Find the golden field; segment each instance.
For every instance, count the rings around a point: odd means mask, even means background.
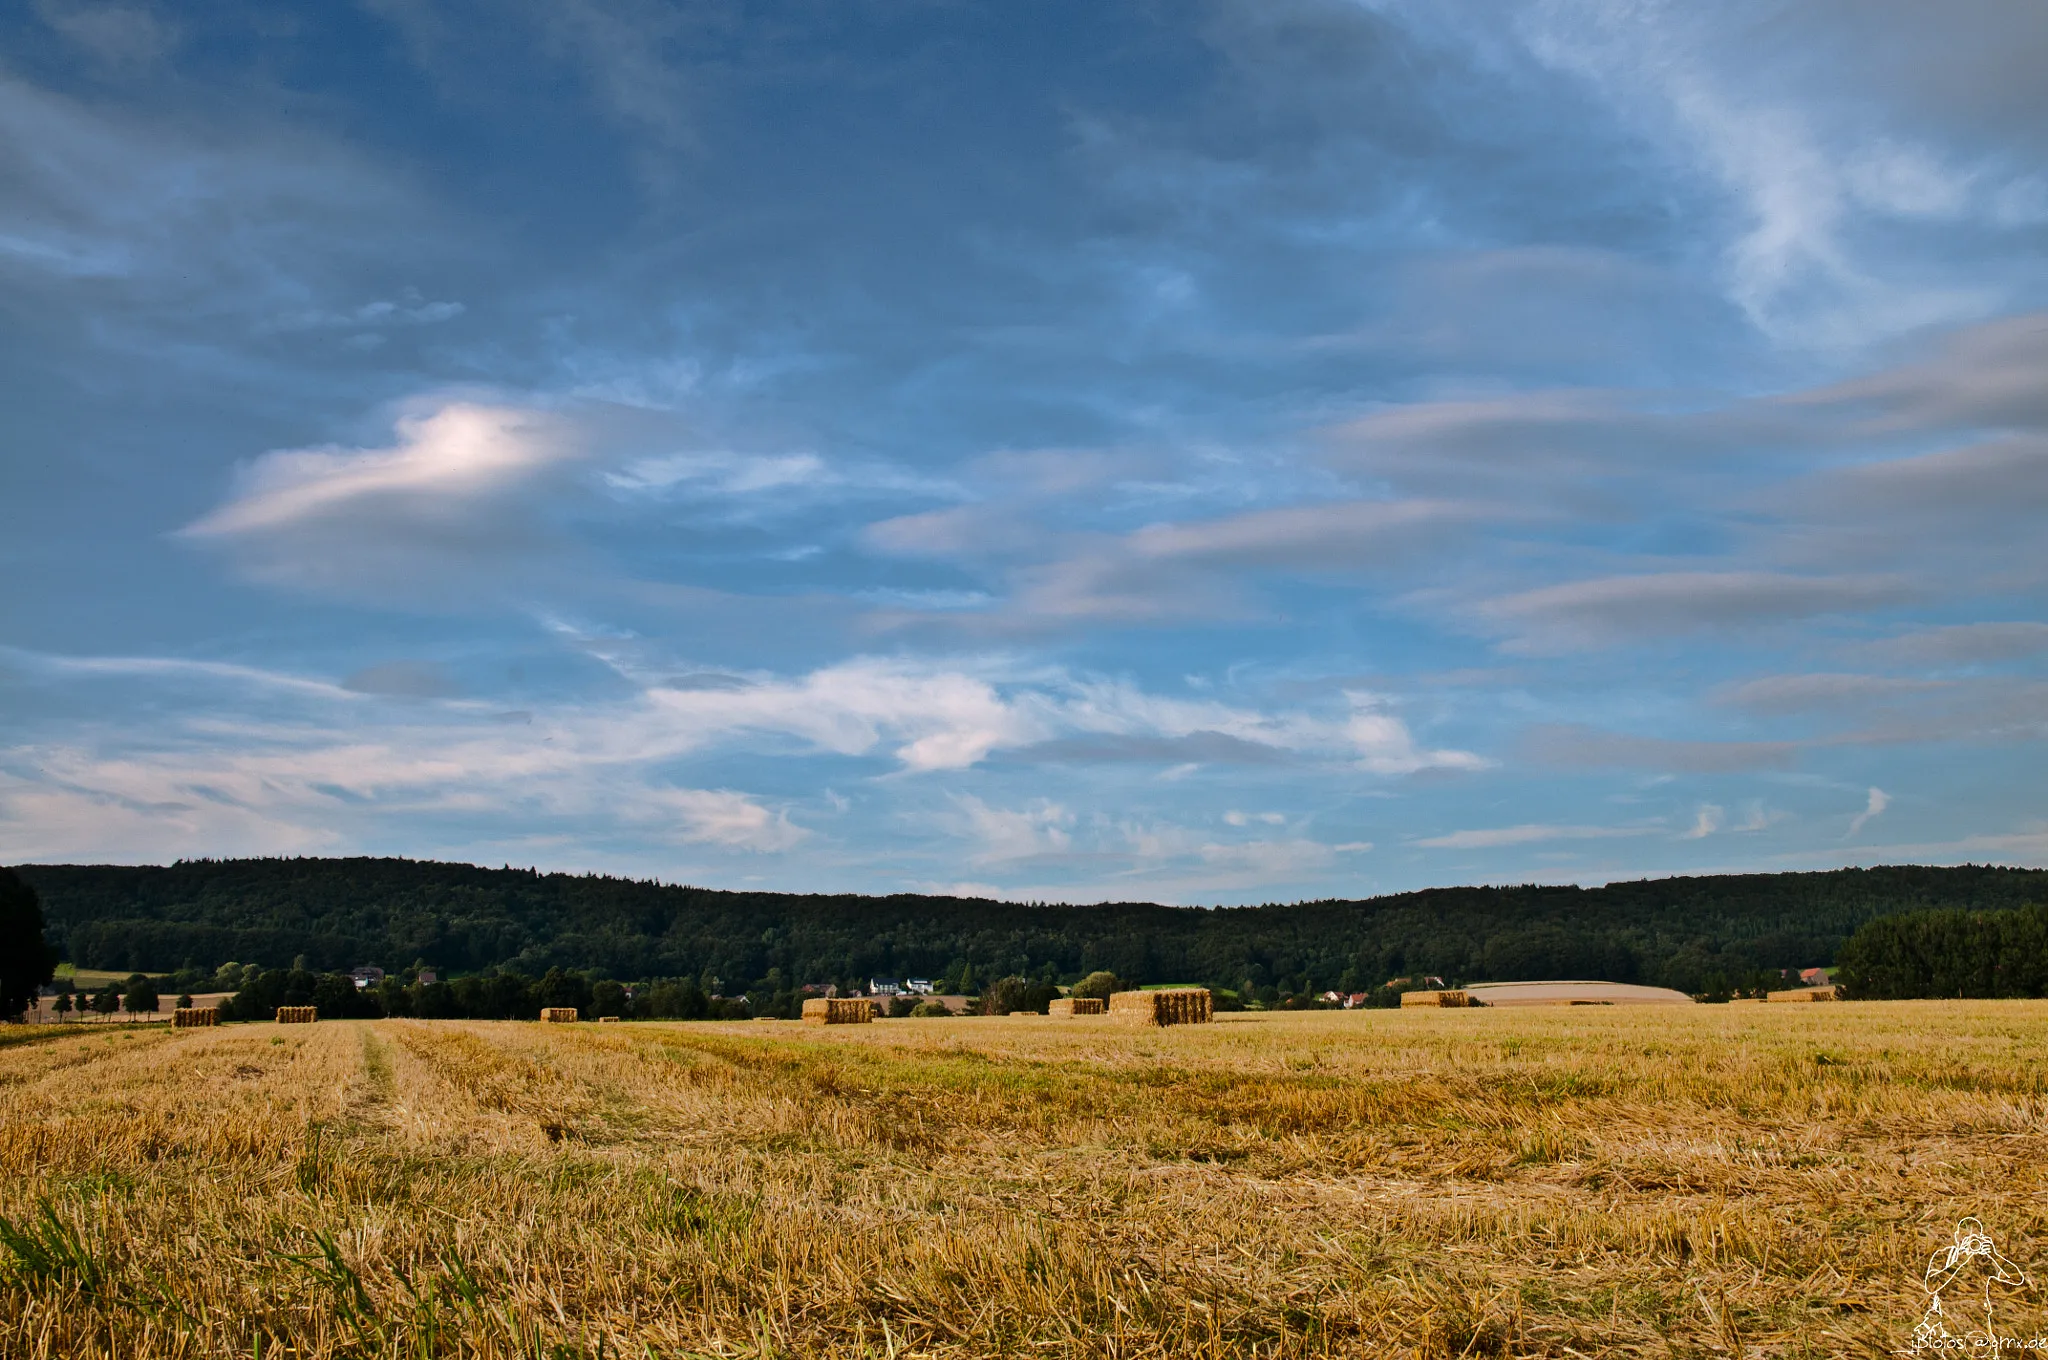
[[[1215,1024],[1148,1031],[1094,1019],[952,1018],[809,1029],[790,1023],[567,1025],[397,1020],[169,1031],[24,1027],[0,1034],[0,1354],[14,1360],[241,1356],[832,1356],[1879,1355],[1903,1346],[1925,1306],[1920,1273],[1963,1215],[1975,1215],[2035,1284],[1996,1296],[1998,1332],[2048,1335],[2048,1003],[1953,1003],[1620,1009],[1438,1010],[1221,1016]]]

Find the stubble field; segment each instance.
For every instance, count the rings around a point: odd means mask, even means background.
[[[2048,1003],[1894,1003],[1869,1005],[1273,1014],[1160,1031],[1048,1018],[907,1020],[813,1030],[787,1023],[574,1025],[391,1021],[142,1032],[15,1029],[0,1048],[0,1354],[8,1357],[761,1356],[1881,1355],[1905,1345],[1926,1304],[1921,1272],[1963,1215],[1974,1215],[2035,1284],[1995,1295],[1997,1331],[2028,1339],[2048,1333],[2040,1269],[2048,1260]]]

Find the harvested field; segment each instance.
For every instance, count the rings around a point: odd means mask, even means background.
[[[1040,1017],[925,1019],[814,1028],[784,1022],[595,1025],[395,1021],[82,1031],[39,1025],[0,1035],[0,1354],[15,1360],[184,1357],[1011,1356],[1880,1356],[1904,1345],[1925,1307],[1921,1271],[1970,1214],[2036,1285],[1997,1298],[2000,1332],[2047,1335],[2048,1217],[2048,1004],[1952,1002],[1748,1007],[1439,1009],[1239,1015],[1164,1029]]]

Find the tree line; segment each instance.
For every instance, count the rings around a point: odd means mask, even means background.
[[[2048,905],[2037,904],[2010,911],[1935,910],[1887,916],[1864,924],[1841,948],[1837,977],[1850,999],[1967,998],[2019,998],[2048,996]]]
[[[551,974],[633,984],[679,1011],[745,997],[751,1013],[791,1013],[807,983],[859,990],[871,976],[926,976],[946,990],[973,991],[1004,977],[1050,986],[1104,970],[1137,983],[1196,982],[1254,1005],[1298,1004],[1328,989],[1397,1001],[1389,980],[1422,973],[1473,981],[1579,977],[1656,984],[1711,998],[1776,984],[1784,970],[1830,963],[1857,929],[1877,918],[1932,910],[1998,913],[2048,899],[2048,871],[1972,866],[1677,878],[1605,885],[1448,888],[1362,899],[1208,909],[1137,903],[1055,906],[927,896],[800,895],[712,890],[640,881],[394,859],[187,860],[170,866],[22,866],[19,879],[41,895],[49,942],[79,967],[208,977],[230,960],[256,961],[259,971],[334,976],[368,963],[394,973],[431,961],[449,981],[409,1003],[483,1015],[523,985],[529,993]]]

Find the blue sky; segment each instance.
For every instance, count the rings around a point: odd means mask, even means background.
[[[200,855],[392,853],[801,890],[952,890],[1031,899],[1244,903],[1480,881],[1558,881],[1907,861],[2048,863],[2048,546],[2048,10],[2022,3],[1222,0],[1188,5],[387,0],[299,5],[34,2],[0,15],[0,860],[157,862]]]

